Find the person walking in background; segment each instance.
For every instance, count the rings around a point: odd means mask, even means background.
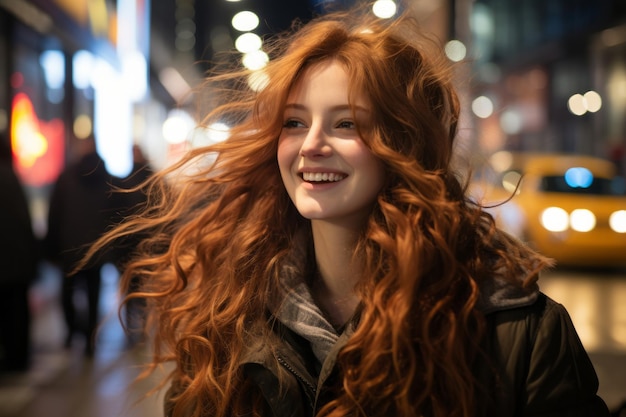
[[[45,253],[50,260],[59,266],[64,275],[61,294],[61,299],[65,321],[67,326],[66,347],[70,347],[75,334],[81,331],[85,334],[85,351],[87,355],[94,355],[96,332],[99,321],[99,303],[102,265],[111,259],[103,256],[94,260],[75,272],[78,261],[84,256],[89,244],[99,238],[113,223],[115,214],[115,203],[112,197],[112,185],[114,177],[107,172],[103,161],[96,151],[94,136],[76,142],[77,160],[69,164],[56,181],[51,195],[48,216],[48,230],[44,241]],[[75,303],[76,295],[79,290],[86,291],[88,305],[86,314],[79,314]]]
[[[139,211],[146,202],[146,197],[145,190],[139,189],[142,184],[143,184],[153,175],[154,171],[139,144],[134,144],[132,148],[133,162],[131,172],[126,177],[122,178],[115,177],[114,185],[122,192],[116,194],[119,198],[120,215],[123,218]]]
[[[456,166],[455,143],[461,108],[449,62],[437,44],[408,15],[394,20],[375,19],[368,9],[322,15],[267,44],[271,60],[263,70],[263,82],[248,88],[251,72],[231,69],[206,80],[211,92],[225,93],[217,107],[211,109],[201,124],[231,123],[228,140],[192,150],[180,164],[155,174],[150,191],[160,199],[140,216],[127,220],[92,246],[90,256],[130,233],[144,232],[146,237],[122,272],[121,285],[126,291],[139,276],[141,288],[126,298],[146,298],[151,308],[153,367],[173,363],[164,405],[166,417],[302,416],[335,417],[500,417],[505,416],[608,417],[607,405],[597,394],[598,378],[565,308],[541,292],[537,282],[541,271],[552,266],[553,262],[497,228],[491,215],[468,196]],[[167,179],[177,172],[186,172],[170,184]]]
[[[29,369],[31,356],[30,330],[31,326],[31,312],[29,304],[29,289],[37,276],[40,254],[38,242],[33,232],[31,217],[25,192],[13,169],[11,148],[7,138],[3,134],[0,138],[0,206],[0,366],[0,372],[25,371]]]
[[[134,144],[132,149],[133,157],[133,166],[129,175],[124,178],[116,178],[114,183],[115,189],[114,198],[118,219],[117,223],[142,211],[147,201],[146,191],[142,187],[154,173],[154,171],[139,144]],[[124,306],[125,327],[129,345],[134,345],[143,339],[142,334],[144,329],[145,313],[145,299],[135,297]],[[138,234],[131,234],[124,239],[118,241],[116,247],[112,249],[115,266],[121,271],[125,268],[125,264],[129,261],[129,256],[145,236]],[[139,277],[135,277],[129,288],[129,292],[134,292],[140,289]]]

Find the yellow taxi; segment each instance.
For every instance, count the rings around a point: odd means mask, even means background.
[[[555,259],[559,265],[603,267],[626,267],[626,195],[624,178],[616,176],[616,167],[609,161],[591,156],[560,154],[514,153],[500,152],[490,157],[491,179],[482,181],[473,191],[474,198],[491,212],[501,228],[524,240],[544,254]]]

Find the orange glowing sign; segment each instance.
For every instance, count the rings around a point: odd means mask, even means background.
[[[64,141],[64,126],[62,120],[54,119],[47,122],[39,120],[31,100],[25,93],[17,93],[13,100],[11,122],[11,142],[14,155],[16,172],[27,185],[40,186],[53,182],[61,171],[63,165]]]

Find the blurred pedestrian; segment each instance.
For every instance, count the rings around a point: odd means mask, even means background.
[[[121,192],[116,194],[121,217],[129,216],[139,211],[146,202],[146,191],[140,187],[154,174],[152,166],[146,157],[140,145],[134,144],[132,148],[133,162],[131,171],[125,178],[115,178],[114,186]]]
[[[0,303],[0,371],[24,371],[29,368],[31,352],[30,334],[31,322],[31,312],[29,304],[29,289],[37,275],[39,260],[39,247],[33,231],[31,217],[25,192],[13,169],[11,148],[7,138],[3,134],[0,138]]]
[[[70,347],[75,334],[81,332],[85,334],[85,351],[88,356],[94,354],[96,332],[99,321],[99,303],[102,265],[111,260],[104,256],[96,258],[79,270],[74,272],[78,262],[84,255],[89,244],[102,235],[112,224],[115,212],[115,203],[112,197],[113,176],[109,174],[102,159],[97,152],[95,138],[91,136],[85,139],[76,141],[77,160],[68,164],[55,183],[50,200],[48,219],[48,230],[44,241],[47,256],[60,267],[64,275],[61,294],[64,316],[67,327],[66,347]],[[79,291],[86,292],[87,306],[86,314],[78,310],[76,301]]]
[[[154,172],[150,163],[139,144],[134,144],[132,149],[133,157],[133,164],[130,174],[124,178],[116,179],[115,186],[116,191],[114,195],[116,212],[120,222],[142,211],[147,201],[146,191],[143,187]],[[142,340],[145,316],[145,298],[133,298],[124,307],[125,327],[128,341],[131,346]],[[119,239],[113,249],[115,264],[119,270],[123,270],[133,251],[144,237],[140,234],[130,234],[124,239]],[[129,288],[129,292],[134,292],[140,289],[139,277],[134,277]]]

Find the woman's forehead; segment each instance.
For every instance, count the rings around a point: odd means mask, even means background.
[[[311,82],[321,77],[325,77],[326,83],[317,87],[323,87],[323,91],[329,94],[333,93],[332,88],[346,88],[349,102],[362,107],[369,107],[370,100],[364,88],[363,89],[353,77],[348,66],[338,59],[331,57],[311,63],[302,68],[294,82],[289,92],[288,97],[290,99],[300,92],[306,86],[310,86]]]

